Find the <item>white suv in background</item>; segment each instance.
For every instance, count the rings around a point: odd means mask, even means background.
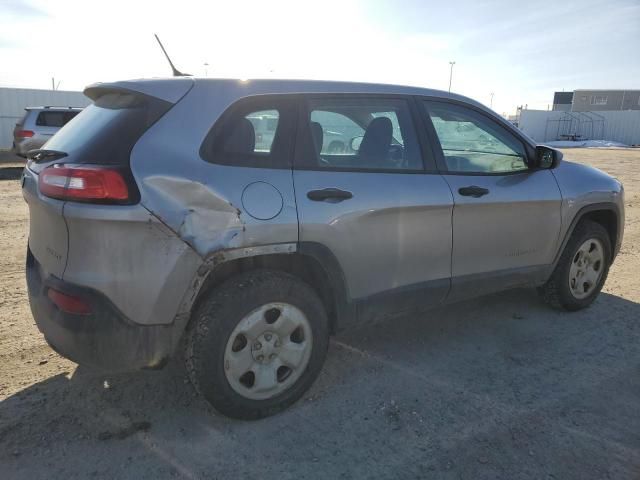
[[[25,107],[26,113],[16,125],[14,129],[13,152],[20,156],[26,157],[27,151],[40,148],[47,141],[62,127],[77,115],[83,109],[76,107],[60,107],[45,106],[41,107]]]

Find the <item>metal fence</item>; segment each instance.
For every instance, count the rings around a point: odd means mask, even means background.
[[[538,142],[543,142],[576,138],[582,140],[603,140],[614,141],[630,145],[640,144],[640,111],[609,111],[587,112],[544,111],[538,110],[521,110],[518,127]]]
[[[48,105],[53,106],[66,106],[83,107],[90,104],[90,99],[84,96],[82,92],[10,88],[0,88],[0,149],[7,149],[11,148],[13,139],[13,130],[16,123],[24,114],[25,107],[42,106]]]

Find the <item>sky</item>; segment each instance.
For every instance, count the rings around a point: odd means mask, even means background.
[[[640,88],[640,0],[491,0],[487,1],[469,0],[314,0],[201,1],[69,0],[0,0],[0,86],[50,89],[52,76],[60,90],[80,90],[93,82],[168,76],[171,72],[152,34],[157,32],[178,69],[199,76],[234,78],[309,78],[403,84],[448,90],[451,61],[455,61],[451,90],[490,105],[499,113],[513,113],[518,105],[547,110],[555,91],[594,88]]]

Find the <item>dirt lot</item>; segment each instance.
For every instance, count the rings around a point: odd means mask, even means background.
[[[422,318],[409,318],[342,334],[332,342],[326,366],[318,382],[300,402],[283,414],[255,423],[232,421],[219,416],[194,395],[178,367],[106,377],[86,370],[58,356],[45,343],[34,324],[27,303],[23,268],[27,233],[27,210],[20,193],[18,164],[0,164],[0,244],[2,248],[0,290],[0,477],[8,479],[70,478],[323,478],[425,478],[640,479],[640,186],[640,150],[566,150],[565,157],[596,166],[620,178],[626,186],[627,220],[624,244],[603,293],[590,310],[572,314],[554,312],[540,302],[534,291],[518,290],[436,310]]]

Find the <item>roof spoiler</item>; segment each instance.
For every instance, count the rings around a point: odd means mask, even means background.
[[[147,79],[121,81],[102,83],[97,83],[87,86],[84,91],[85,95],[94,101],[98,98],[106,93],[136,93],[157,98],[174,104],[178,102],[182,97],[188,93],[195,83],[194,79],[189,77],[179,77],[181,78]]]

